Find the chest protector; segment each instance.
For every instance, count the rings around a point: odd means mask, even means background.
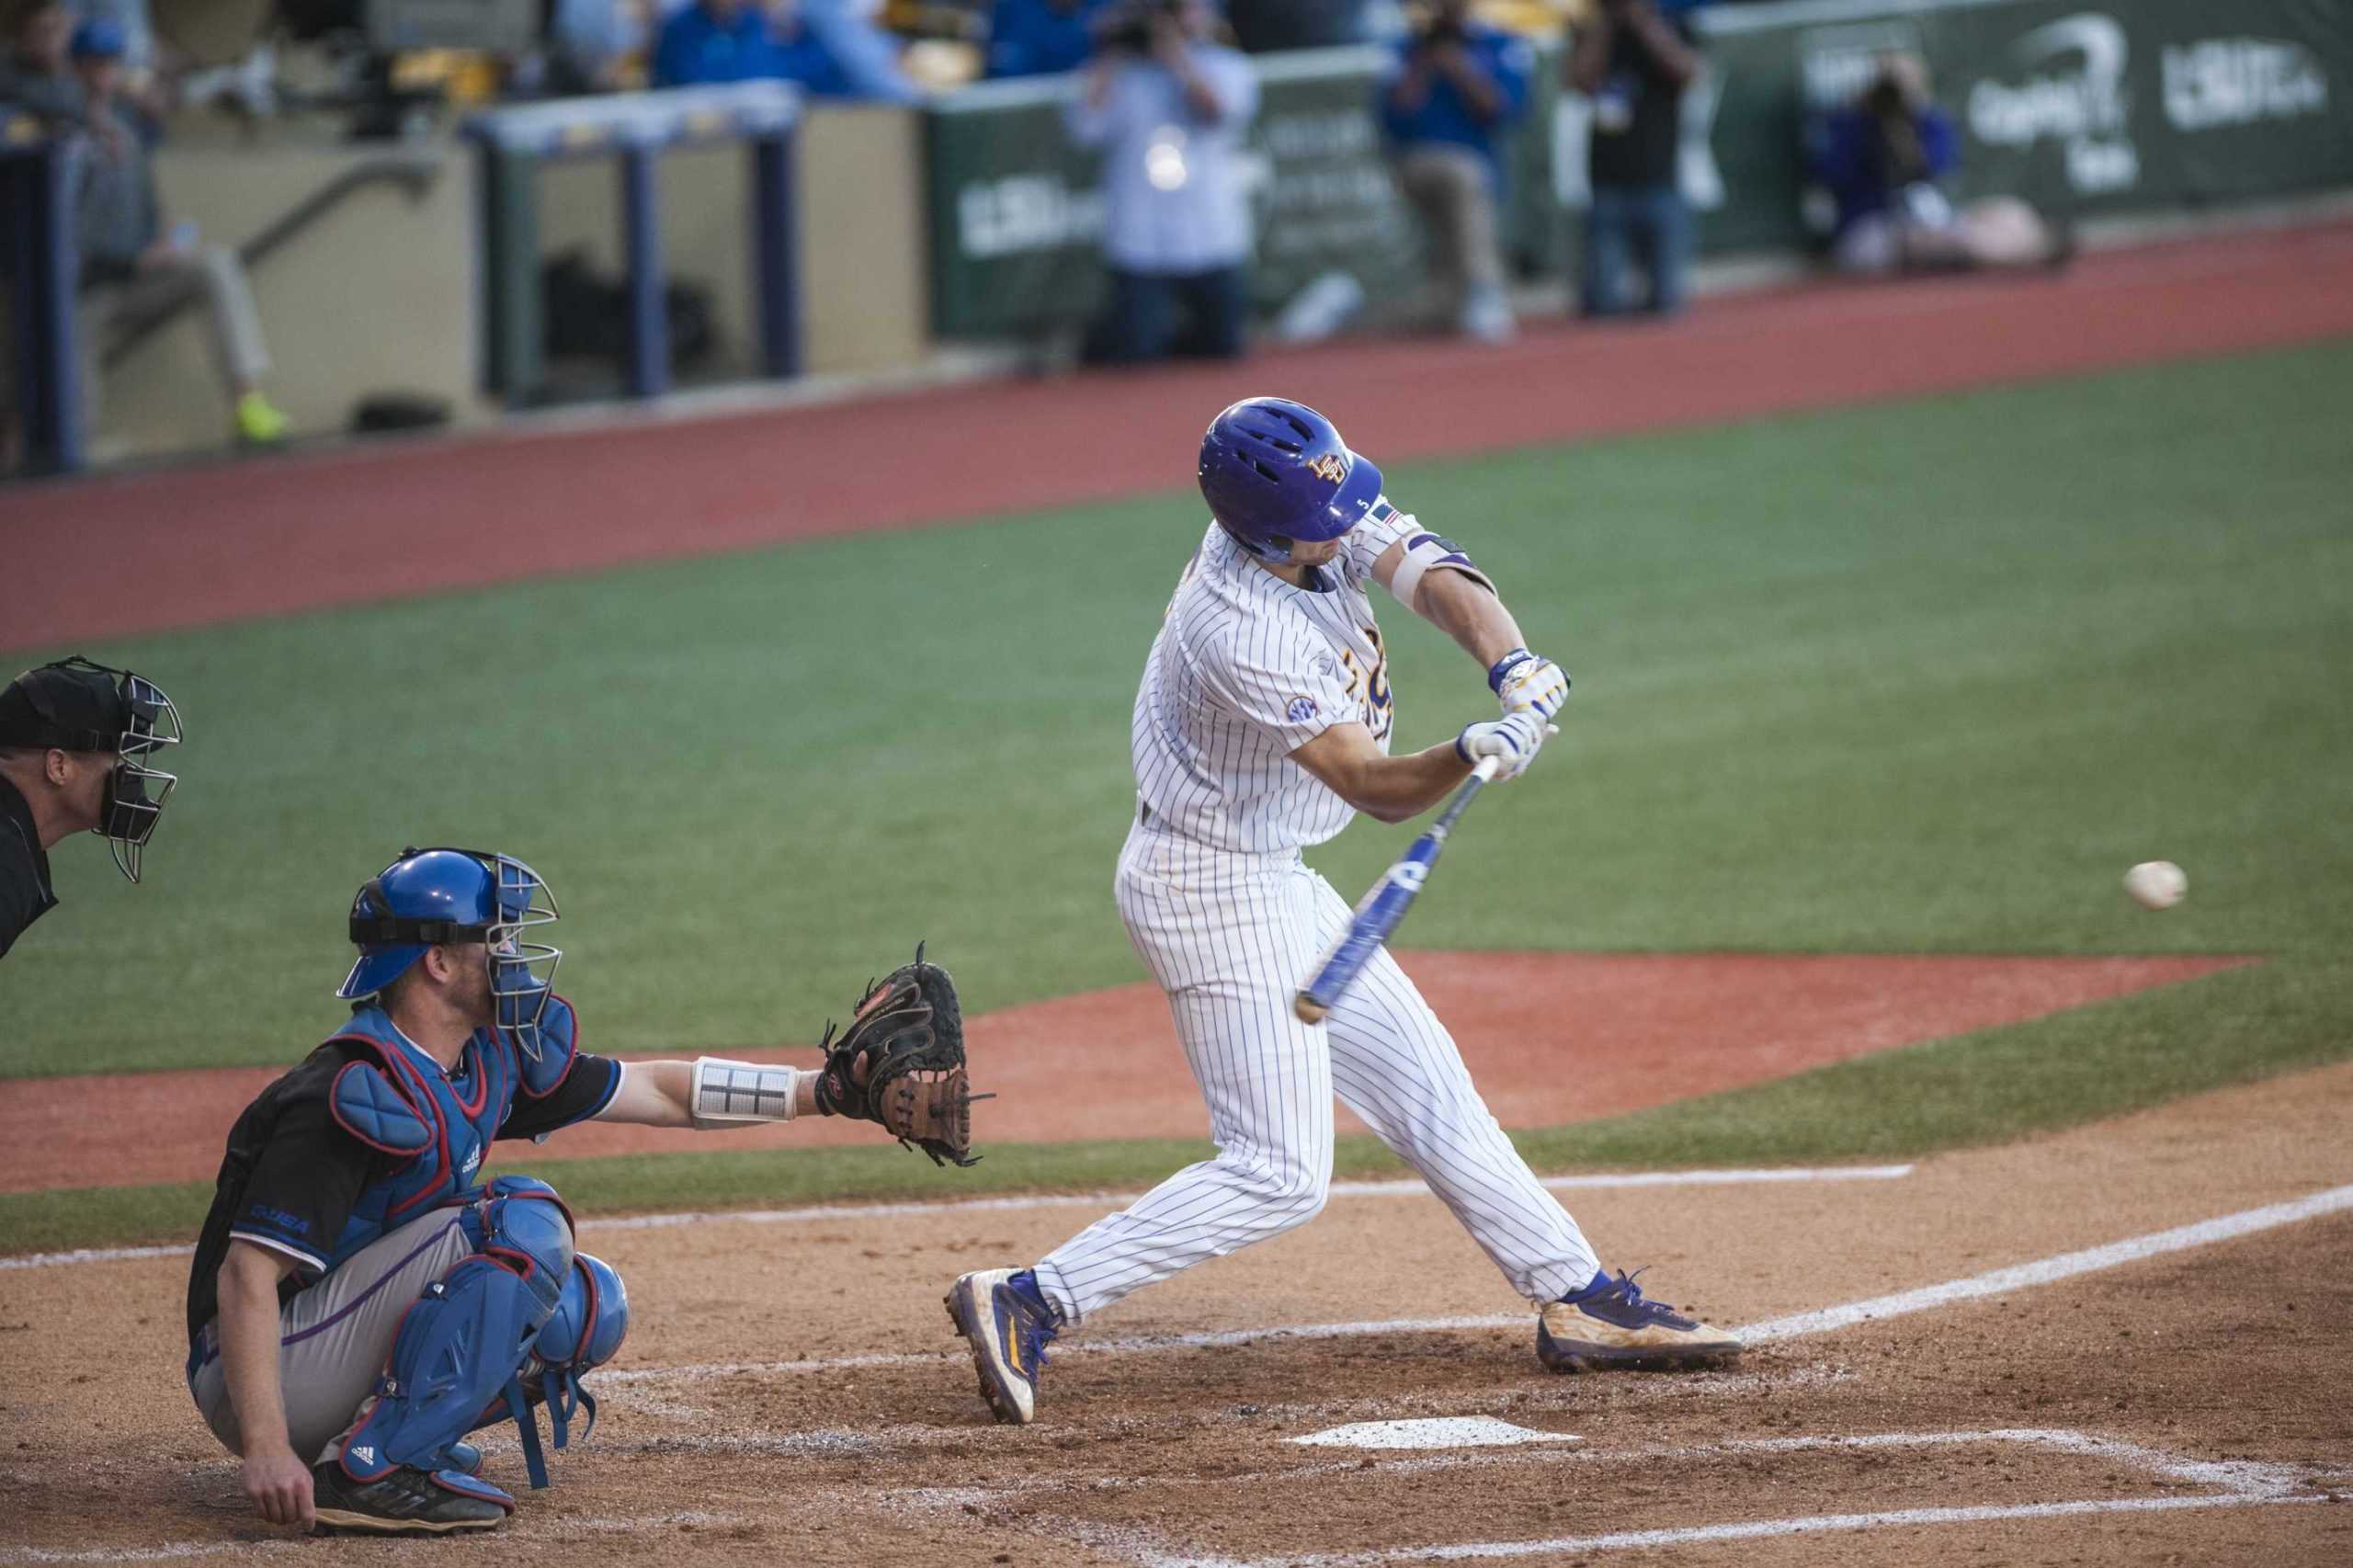
[[[503,1030],[477,1030],[467,1041],[455,1070],[445,1074],[405,1043],[383,1011],[372,1006],[357,1010],[343,1029],[326,1043],[342,1047],[351,1057],[333,1083],[328,1106],[338,1125],[359,1142],[402,1161],[393,1175],[363,1189],[327,1260],[330,1271],[374,1241],[435,1209],[480,1195],[474,1176],[517,1098],[542,1099],[563,1083],[576,1053],[576,1019],[568,1001],[551,994],[542,1018],[540,1053],[536,1059],[518,1051]]]

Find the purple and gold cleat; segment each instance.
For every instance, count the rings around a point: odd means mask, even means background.
[[[1019,1425],[1034,1420],[1038,1378],[1047,1360],[1045,1347],[1062,1326],[1052,1309],[1039,1293],[1032,1272],[1000,1269],[961,1275],[945,1299],[949,1314],[972,1351],[983,1395],[998,1423]]]
[[[1699,1369],[1723,1367],[1738,1356],[1742,1347],[1738,1337],[1644,1298],[1631,1277],[1623,1273],[1612,1278],[1604,1272],[1580,1293],[1543,1306],[1538,1324],[1537,1353],[1544,1368],[1555,1371]]]

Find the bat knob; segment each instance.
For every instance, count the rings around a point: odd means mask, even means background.
[[[1328,1015],[1328,1007],[1315,1001],[1308,993],[1302,991],[1296,994],[1294,1004],[1294,1015],[1304,1023],[1312,1025],[1323,1022]]]

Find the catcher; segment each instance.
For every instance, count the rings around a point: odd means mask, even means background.
[[[554,898],[529,865],[501,853],[408,849],[358,892],[349,920],[358,956],[337,994],[355,1004],[344,1027],[255,1099],[234,1124],[188,1282],[189,1390],[210,1427],[242,1461],[239,1487],[270,1523],[378,1533],[444,1533],[495,1528],[515,1506],[511,1494],[481,1476],[482,1456],[464,1435],[503,1418],[517,1422],[532,1485],[547,1483],[534,1406],[547,1404],[556,1448],[565,1447],[571,1418],[595,1410],[580,1377],[616,1353],[631,1321],[625,1289],[610,1265],[575,1249],[571,1214],[550,1185],[517,1174],[474,1181],[494,1140],[538,1138],[586,1119],[710,1131],[815,1114],[865,1117],[940,1162],[972,1163],[959,1003],[948,974],[921,956],[871,986],[839,1039],[827,1027],[824,1062],[812,1071],[708,1058],[625,1064],[579,1051],[574,1009],[549,988],[561,950],[522,937],[557,918]]]

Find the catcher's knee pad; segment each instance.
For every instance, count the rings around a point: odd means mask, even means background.
[[[584,1440],[593,1429],[597,1402],[581,1384],[582,1375],[611,1359],[620,1347],[630,1325],[630,1307],[624,1284],[617,1271],[600,1258],[578,1254],[555,1311],[542,1329],[522,1374],[527,1392],[547,1403],[557,1449],[567,1446],[569,1423],[575,1414],[585,1410]]]
[[[476,1424],[477,1415],[511,1387],[554,1302],[541,1301],[528,1275],[491,1255],[461,1258],[442,1278],[428,1286],[400,1323],[384,1375],[341,1441],[341,1466],[356,1482],[373,1482],[401,1466],[439,1470],[449,1447]],[[570,1265],[569,1226],[564,1227],[564,1266]],[[511,1403],[520,1409],[519,1390]]]
[[[574,1250],[573,1219],[553,1188],[537,1178],[504,1175],[492,1182],[484,1199],[467,1211],[467,1232],[478,1253],[514,1270],[540,1305],[541,1320],[554,1310],[573,1267]]]

